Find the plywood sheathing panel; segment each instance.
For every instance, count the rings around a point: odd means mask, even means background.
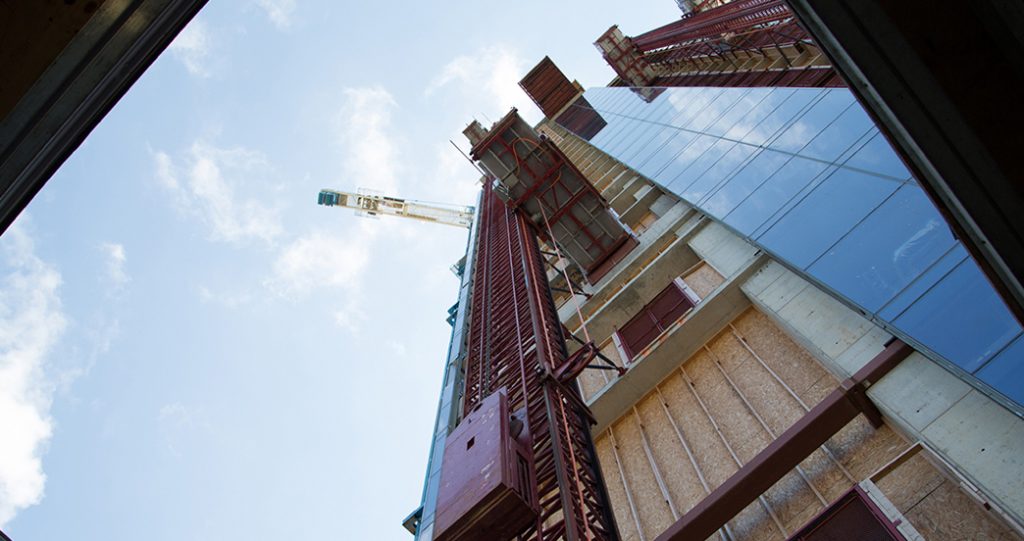
[[[847,477],[841,469],[837,459],[830,456],[823,450],[819,448],[804,460],[800,464],[809,479],[828,502],[832,502],[852,487],[853,481]]]
[[[724,277],[722,276],[709,265],[705,263],[703,263],[688,274],[683,277],[684,282],[696,293],[699,298],[704,298],[725,281]]]
[[[809,353],[793,341],[766,316],[756,309],[749,309],[732,323],[738,333],[772,370],[808,405],[817,404],[808,391],[824,378],[828,381],[829,376],[827,371],[817,363]],[[839,383],[832,379],[832,389]]]
[[[855,418],[828,441],[826,444],[855,479],[864,479],[898,456],[910,446],[906,441],[885,424],[880,429],[874,429],[862,415]]]
[[[721,364],[739,390],[776,436],[782,433],[806,413],[800,405],[742,345],[732,333],[721,335],[709,346],[716,357],[722,360]]]
[[[802,394],[801,398],[805,404],[812,406],[820,402],[836,389],[837,383],[834,377],[830,374],[822,374],[821,378]]]
[[[911,509],[946,480],[945,477],[925,458],[924,453],[919,452],[874,483],[884,493],[886,497],[900,512],[905,513]]]
[[[930,462],[923,452],[911,457],[877,481],[876,485],[896,508],[908,518],[913,527],[928,539],[1021,539],[1017,535],[967,495],[952,481]]]
[[[783,536],[774,522],[759,501],[754,501],[729,522],[736,540],[767,541],[782,540]]]
[[[771,439],[752,416],[746,411],[742,402],[727,386],[723,376],[713,365],[709,354],[699,357],[695,356],[692,362],[702,361],[708,363],[705,378],[694,381],[697,392],[704,401],[711,415],[718,424],[723,436],[735,452],[741,463],[746,463],[770,443]]]
[[[643,447],[639,425],[632,414],[625,416],[612,427],[618,446],[619,457],[639,516],[639,521],[646,539],[653,539],[675,521],[663,497]]]
[[[661,391],[666,400],[670,412],[687,439],[698,463],[709,485],[712,489],[720,485],[739,469],[730,457],[727,450],[714,431],[714,429],[694,398],[680,375],[676,374],[666,379],[661,385]]]
[[[718,385],[724,385],[724,381],[712,363],[710,354],[705,349],[699,349],[684,365],[688,376],[697,388],[697,391],[706,404],[709,393],[719,392]]]
[[[680,516],[702,499],[706,494],[692,465],[686,454],[657,394],[653,394],[648,396],[637,405],[637,410],[651,447],[651,451],[673,503]]]
[[[765,445],[784,431],[805,413],[799,405],[743,345],[732,332],[724,332],[708,344],[712,358],[720,363],[733,382],[724,391],[746,399],[749,409],[745,404],[742,411],[752,418],[759,417],[766,425],[766,429],[757,421],[758,429],[767,437]],[[803,479],[796,469],[788,474],[765,493],[769,504],[789,532],[802,524],[801,519],[808,507],[819,509],[824,505],[817,497],[809,484],[814,482],[813,478]]]
[[[692,390],[678,369],[657,384],[666,405],[663,409],[658,394],[652,390],[635,404],[653,458],[677,514],[684,514],[705,497],[705,492],[664,410],[669,411],[690,447],[702,474],[712,490],[727,480],[739,468],[722,440],[723,436],[743,464],[750,460],[805,413],[804,405],[814,406],[839,383],[812,357],[755,308],[741,314],[681,365],[693,382]],[[763,497],[788,533],[793,531],[824,508],[815,491],[830,502],[854,485],[837,463],[858,480],[863,479],[900,454],[909,445],[887,426],[876,431],[860,416],[826,443],[833,457],[818,449],[802,462],[803,477],[795,469],[767,491]],[[646,539],[652,538],[673,522],[671,510],[655,477],[640,435],[640,424],[631,409],[613,424],[623,467]],[[759,501],[729,522],[737,539],[764,539],[783,538],[778,527]],[[618,514],[632,521],[624,495],[612,495]],[[602,461],[606,479],[619,476],[614,462]],[[694,395],[696,390],[721,431],[721,437]],[[764,365],[768,366],[801,400],[795,399]],[[750,409],[763,419],[766,429]]]
[[[628,502],[624,486],[620,478],[610,439],[606,435],[595,439],[595,445],[612,508],[622,541],[636,541],[640,540]]]
[[[788,473],[765,492],[765,497],[768,503],[782,523],[787,532],[792,532],[802,525],[801,518],[808,508],[821,509],[822,505],[801,477],[794,470]]]
[[[951,481],[945,480],[912,508],[904,512],[905,516],[927,540],[970,540],[1017,541],[1022,539],[1003,525],[986,517],[976,504]]]

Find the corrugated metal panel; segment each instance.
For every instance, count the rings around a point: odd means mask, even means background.
[[[556,123],[585,139],[588,140],[602,130],[607,124],[603,117],[598,113],[586,99],[581,96],[573,102],[573,106],[568,108],[556,118]]]
[[[556,114],[578,94],[578,90],[549,57],[545,56],[520,82],[520,86],[538,106],[544,114],[550,118]]]

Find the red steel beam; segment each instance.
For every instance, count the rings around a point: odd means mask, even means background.
[[[794,17],[784,0],[738,0],[716,8],[711,9],[666,25],[632,38],[633,42],[640,50],[645,52],[690,41],[718,37],[725,33],[745,30],[757,25],[765,24]]]
[[[845,381],[835,390],[690,511],[658,537],[655,541],[679,541],[708,538],[778,481],[860,413],[864,413],[876,428],[881,422],[881,415],[864,393],[867,387],[876,382],[895,367],[913,351],[912,347],[895,338],[886,348],[853,376]]]

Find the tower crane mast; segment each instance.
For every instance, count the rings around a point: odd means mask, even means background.
[[[474,215],[474,208],[470,206],[462,206],[423,202],[363,192],[355,193],[324,189],[318,193],[318,204],[352,209],[361,214],[368,216],[388,215],[408,218],[428,222],[444,224],[467,229],[472,226]]]

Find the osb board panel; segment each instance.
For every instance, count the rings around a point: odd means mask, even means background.
[[[595,439],[595,446],[613,511],[620,535],[623,541],[636,541],[640,540],[621,479],[609,438],[606,435]]]
[[[826,454],[820,447],[800,463],[800,464],[810,481],[828,502],[832,502],[851,488],[854,483],[841,472],[836,460]]]
[[[695,458],[711,489],[720,485],[732,475],[738,468],[714,430],[708,419],[700,408],[681,376],[677,375],[664,380],[660,387],[670,412],[690,446]]]
[[[828,374],[807,352],[792,340],[763,314],[752,307],[732,323],[740,335],[765,362],[777,374],[809,405],[813,403],[808,395],[808,390]]]
[[[703,394],[717,392],[723,390],[716,387],[725,385],[724,380],[719,373],[712,362],[711,356],[704,349],[700,349],[683,364],[686,373],[697,387],[700,394],[707,401]]]
[[[887,425],[875,430],[863,415],[859,415],[836,434],[830,438],[826,444],[856,480],[864,479],[894,459],[910,446]]]
[[[737,339],[733,335],[728,328],[721,332],[712,339],[706,345],[712,352],[714,359],[718,361],[726,371],[731,373],[741,369],[753,369],[752,365],[757,363],[756,359],[744,348],[742,343]]]
[[[769,505],[783,524],[788,532],[794,531],[802,524],[801,520],[808,508],[820,508],[820,501],[809,488],[807,484],[794,469],[787,474],[766,491],[764,495]]]
[[[965,494],[953,483],[947,479],[911,509],[903,514],[927,540],[996,540],[1017,541],[1022,539],[1003,525],[992,518]]]
[[[755,500],[729,522],[734,539],[746,541],[771,541],[784,539],[777,526],[759,501]]]
[[[922,453],[918,453],[887,475],[876,482],[877,486],[900,512],[905,513],[912,508],[932,491],[945,481],[945,477],[934,467],[927,460]]]
[[[638,513],[641,527],[646,538],[653,539],[675,521],[658,485],[649,461],[643,447],[639,425],[633,415],[629,414],[620,419],[612,428],[628,486]]]
[[[753,355],[759,356],[812,407],[839,385],[815,360],[758,311],[749,309],[733,322],[742,338],[738,338],[728,327],[707,344],[709,351],[701,349],[682,365],[695,384],[691,390],[678,370],[658,384],[667,408],[690,447],[701,471],[713,491],[739,469],[692,392],[696,390],[742,462],[749,461],[773,439],[740,398],[737,388],[777,436],[805,414],[803,408]],[[860,415],[826,443],[835,458],[818,449],[800,464],[811,485],[830,503],[848,490],[853,483],[836,464],[837,460],[859,482],[907,449],[908,444],[887,426],[875,431]],[[703,489],[656,395],[653,391],[636,404],[655,461],[678,513],[683,514],[704,497]],[[672,522],[670,510],[658,485],[640,439],[640,427],[631,411],[614,424],[622,461],[646,537],[653,538]],[[806,481],[794,470],[764,495],[788,532],[796,529],[821,510],[822,504]],[[757,503],[732,521],[737,539],[782,538],[775,525]],[[607,479],[619,476],[612,462],[602,462]],[[612,497],[618,509],[629,507],[622,492]],[[734,382],[735,390],[716,365],[716,360]]]
[[[709,345],[712,353],[729,375],[738,389],[776,436],[782,433],[803,416],[805,411],[780,383],[774,379],[771,375],[743,345],[732,332],[722,334]]]
[[[837,387],[836,379],[830,374],[823,374],[821,378],[806,390],[801,398],[808,407],[812,407],[823,400],[834,391]]]
[[[704,498],[706,494],[698,476],[668,418],[657,394],[651,394],[641,401],[637,407],[644,429],[650,443],[652,452],[677,512],[682,515]]]
[[[700,396],[718,425],[722,433],[742,463],[748,462],[762,449],[768,445],[772,439],[748,411],[736,393],[730,388],[722,375],[715,366],[709,355],[700,355],[693,358],[687,366],[687,370],[695,363],[706,363],[708,368],[694,372],[703,373],[703,378],[694,381],[696,390]]]
[[[684,282],[702,299],[706,297],[726,280],[708,264],[703,263],[690,273],[683,277]]]

